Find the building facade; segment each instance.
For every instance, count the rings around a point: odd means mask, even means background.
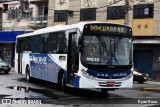
[[[15,43],[16,37],[17,35],[25,33],[35,31],[33,30],[45,27],[46,27],[47,23],[48,5],[48,0],[0,0],[0,25],[1,29],[0,34],[0,58],[4,60],[11,65],[14,66],[14,61],[15,47]]]
[[[3,8],[2,4],[0,4],[0,32],[2,29],[2,14]]]
[[[47,23],[48,7],[48,0],[9,0],[11,1],[2,3],[3,7],[3,13],[2,15],[3,17],[2,21],[3,19],[2,25],[3,29],[2,30],[4,31],[9,30],[24,30],[26,32],[31,32],[37,29],[41,28],[46,27]]]
[[[160,55],[160,30],[159,32],[160,26],[160,16],[159,11],[160,13],[160,9],[159,7],[160,3],[159,1],[151,0],[147,0],[144,2],[140,2],[134,4],[133,17],[133,24],[132,26],[134,30],[133,35],[134,33],[134,55],[135,67],[140,68],[138,69],[143,69],[150,74],[150,77],[154,80],[160,81],[160,57],[159,59]]]
[[[160,5],[160,1],[150,0],[97,0],[49,0],[48,8],[49,6],[48,15],[48,26],[53,26],[61,24],[72,24],[80,22],[89,21],[95,21],[114,22],[129,25],[133,27],[133,32],[134,54],[134,66],[136,69],[140,69],[145,72],[148,73],[150,78],[154,80],[160,81],[160,29],[160,16],[159,11],[160,13],[160,9],[158,6]]]

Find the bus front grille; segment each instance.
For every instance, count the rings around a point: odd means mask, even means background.
[[[99,82],[99,86],[104,87],[111,87],[113,86],[108,86],[106,82]],[[122,83],[123,82],[115,82],[115,86],[114,84],[115,87],[120,87]]]

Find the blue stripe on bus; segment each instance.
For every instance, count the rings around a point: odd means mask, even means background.
[[[75,88],[79,88],[79,82],[80,78],[81,77],[77,76],[73,79],[75,80],[70,80],[69,83],[70,84],[74,86]]]
[[[62,68],[54,62],[49,56],[50,55],[44,54],[30,54],[30,62],[31,76],[39,79],[50,81],[50,82],[54,82],[54,84],[57,80],[57,78],[55,76],[59,77],[57,75],[58,71]]]
[[[88,75],[89,74],[99,78],[112,79],[116,79],[125,77],[131,74],[131,70],[125,71],[105,71],[101,72],[89,69],[87,71]]]
[[[80,77],[78,76],[76,76],[74,80],[74,86],[75,88],[79,88],[79,83]]]
[[[54,58],[53,59],[51,55],[47,54],[30,54],[30,62],[31,76],[36,78],[52,82],[56,83],[58,77],[58,73],[60,70],[61,69],[62,69],[59,65],[54,62],[55,59]],[[70,80],[70,83],[68,84],[74,85],[75,88],[79,88],[79,81],[80,77],[78,76],[77,76],[73,79],[75,80]],[[64,72],[65,76],[67,76],[67,72],[65,69]]]

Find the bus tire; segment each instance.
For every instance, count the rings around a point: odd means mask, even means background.
[[[30,71],[30,67],[28,65],[26,68],[26,80],[29,82],[31,82]]]
[[[64,93],[68,92],[68,88],[66,84],[66,78],[64,73],[63,72],[62,79],[62,83],[61,84],[63,92],[66,92]]]
[[[58,76],[58,88],[62,90],[62,81],[63,73],[65,73],[61,70],[60,69]]]

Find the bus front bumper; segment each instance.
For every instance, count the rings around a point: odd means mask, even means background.
[[[79,88],[95,88],[99,89],[106,88],[115,88],[113,89],[118,88],[132,88],[133,84],[133,76],[129,77],[131,78],[126,79],[122,80],[124,79],[119,79],[113,80],[115,79],[111,79],[103,80],[105,79],[92,80],[85,77],[81,77],[79,80]]]

